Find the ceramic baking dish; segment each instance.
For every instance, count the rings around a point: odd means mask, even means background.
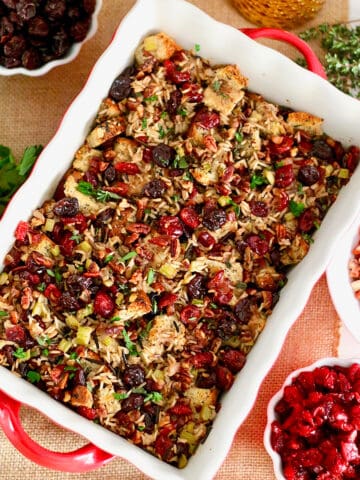
[[[214,423],[212,431],[185,468],[181,470],[164,463],[112,433],[73,412],[24,380],[16,377],[5,368],[0,368],[0,389],[12,398],[0,395],[0,422],[13,443],[26,455],[41,464],[68,471],[87,471],[108,461],[113,455],[125,458],[151,477],[160,480],[203,480],[212,478],[225,458],[237,430],[252,408],[262,381],[277,358],[287,333],[305,306],[312,288],[324,270],[343,232],[352,222],[360,209],[360,170],[359,168],[326,217],[307,256],[291,273],[287,284],[275,309],[232,388],[222,399],[222,407]],[[214,20],[192,5],[181,0],[139,0],[121,23],[110,45],[96,64],[84,88],[65,114],[57,133],[41,155],[30,178],[17,193],[8,207],[0,224],[1,238],[0,259],[3,259],[13,241],[13,233],[19,221],[28,218],[33,210],[52,194],[56,185],[70,164],[74,154],[85,138],[102,99],[106,95],[113,80],[132,60],[134,51],[142,38],[150,33],[162,30],[166,32],[185,48],[191,49],[195,44],[201,45],[201,55],[208,58],[214,63],[237,63],[242,71],[249,79],[249,88],[264,95],[267,99],[295,109],[308,111],[325,119],[324,128],[327,133],[347,145],[354,144],[360,145],[360,102],[342,94],[325,80],[298,66],[282,55],[255,42],[239,31]],[[39,410],[55,422],[85,437],[94,445],[66,455],[53,454],[37,446],[22,432],[18,417],[19,403],[24,403]]]

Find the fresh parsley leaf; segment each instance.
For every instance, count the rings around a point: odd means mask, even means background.
[[[77,244],[79,244],[82,238],[82,235],[78,234],[73,234],[70,238],[71,240],[75,240]]]
[[[36,383],[40,381],[41,380],[41,376],[38,372],[31,370],[30,369],[27,373],[27,379],[32,383]]]
[[[95,189],[91,183],[84,181],[79,181],[77,188],[78,191],[86,195],[93,197],[97,200],[101,202],[105,202],[109,200],[109,199],[113,199],[117,200],[121,198],[120,196],[112,192],[99,189]]]
[[[20,347],[16,349],[16,350],[13,354],[13,356],[19,359],[23,359],[27,357],[27,355],[23,348]]]
[[[250,188],[255,190],[256,186],[260,186],[268,183],[267,179],[261,175],[254,174],[251,176],[250,183]]]
[[[143,130],[147,128],[147,118],[143,118],[142,121],[141,125]]]
[[[126,348],[128,349],[130,355],[133,356],[138,356],[139,354],[137,350],[136,345],[134,342],[132,342],[126,330],[124,329],[122,333],[124,338]]]
[[[110,320],[111,323],[116,322],[121,320],[122,319],[118,316],[114,316],[116,317],[112,317]]]
[[[52,277],[55,277],[55,273],[50,269],[46,269],[47,274]]]
[[[165,137],[166,133],[163,127],[160,125],[158,130],[159,138],[162,139]]]
[[[110,262],[113,258],[115,254],[114,253],[113,251],[112,253],[108,254],[104,259],[104,263],[106,263],[106,264]]]
[[[179,108],[177,112],[180,116],[185,117],[186,117],[188,113],[186,109],[182,108],[180,108],[180,110]]]
[[[34,145],[34,146],[27,147],[24,151],[22,158],[18,166],[18,171],[20,176],[25,176],[29,173],[37,158],[41,152],[42,150],[42,146],[38,145]]]
[[[195,53],[199,53],[201,48],[200,44],[196,44],[195,43],[194,48]]]
[[[219,92],[219,91],[221,87],[221,85],[220,81],[216,80],[215,80],[212,85],[212,87],[215,92]]]
[[[113,395],[114,399],[118,400],[122,400],[128,398],[129,394],[127,393],[113,393]]]
[[[238,131],[238,132],[235,133],[235,138],[238,143],[241,143],[243,140],[243,135],[242,133]]]
[[[148,396],[147,394],[144,399],[144,403],[150,400],[151,401],[156,403],[162,401],[163,398],[161,393],[154,391],[149,393],[148,392]]]
[[[132,259],[133,258],[137,255],[137,252],[133,251],[131,251],[129,252],[122,257],[121,257],[120,261],[123,262],[125,262]]]
[[[305,208],[305,205],[301,202],[297,202],[293,200],[290,200],[289,204],[289,208],[291,212],[295,217],[299,217],[301,215]]]
[[[168,115],[167,111],[163,111],[160,116],[161,119],[165,119]]]
[[[155,269],[150,268],[147,275],[147,284],[150,285],[152,284],[155,278],[156,274],[154,270]]]
[[[94,196],[96,195],[96,191],[93,186],[90,182],[82,181],[83,180],[79,181],[77,188],[78,191],[86,195],[90,196]]]
[[[0,317],[4,317],[9,315],[10,314],[6,311],[0,311]]]
[[[158,100],[158,96],[157,95],[153,95],[145,98],[143,99],[147,102],[156,102],[154,101]]]

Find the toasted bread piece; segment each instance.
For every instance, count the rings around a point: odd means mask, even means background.
[[[50,257],[51,259],[52,255],[51,250],[55,247],[55,243],[46,235],[43,232],[40,237],[40,240],[36,243],[30,244],[27,249],[27,252],[30,253],[31,251],[35,251],[40,253],[46,257]]]
[[[290,112],[287,118],[287,124],[296,129],[300,129],[305,131],[313,135],[322,135],[322,127],[323,119],[321,118],[306,112]]]
[[[120,137],[114,141],[113,149],[117,153],[116,158],[120,161],[125,161],[129,162],[133,160],[133,157],[138,147],[137,142],[128,138]]]
[[[88,145],[92,148],[96,148],[112,138],[117,136],[124,132],[126,128],[126,122],[124,118],[120,116],[109,119],[95,127],[87,137],[87,141]]]
[[[204,104],[208,107],[226,115],[230,114],[234,107],[244,96],[244,90],[247,86],[247,80],[240,72],[236,65],[228,65],[224,67],[218,68],[211,84],[204,90]]]
[[[163,61],[170,58],[176,51],[181,50],[181,47],[177,45],[175,41],[170,37],[161,31],[160,33],[146,37],[144,40],[136,50],[135,55],[136,62],[140,65],[144,63],[148,60],[150,56],[155,57],[158,61]]]
[[[189,398],[193,406],[201,406],[205,405],[208,406],[215,405],[217,398],[218,394],[216,389],[211,389],[195,387],[190,387],[185,393],[185,397]]]
[[[102,204],[91,197],[82,193],[77,190],[78,183],[75,179],[73,175],[69,175],[65,182],[64,187],[64,191],[66,196],[77,198],[79,205],[80,211],[86,216],[94,214],[95,216],[99,212],[102,207],[103,209],[103,204]]]
[[[105,120],[116,117],[116,116],[120,115],[120,110],[118,105],[115,101],[108,97],[107,96],[102,102],[98,111],[95,121],[96,124],[103,123]]]
[[[90,162],[91,158],[96,157],[102,158],[102,153],[98,150],[90,148],[88,145],[82,145],[78,150],[75,155],[73,163],[73,167],[78,170],[82,172],[87,172],[90,167]]]

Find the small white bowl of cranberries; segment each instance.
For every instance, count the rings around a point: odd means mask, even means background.
[[[292,372],[287,378],[282,387],[269,402],[267,412],[267,423],[264,434],[264,445],[273,462],[275,477],[279,480],[341,480],[360,479],[360,359],[324,358],[307,367]]]
[[[97,29],[97,18],[103,0],[0,0],[0,75],[7,76],[18,74],[30,76],[41,76],[55,67],[72,61],[78,54],[84,42],[90,39],[95,33]]]

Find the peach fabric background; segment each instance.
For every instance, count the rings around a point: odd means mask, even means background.
[[[84,46],[77,59],[71,63],[53,70],[43,77],[36,78],[20,77],[0,77],[0,144],[11,146],[16,156],[20,156],[25,146],[32,144],[45,144],[52,138],[67,107],[80,90],[97,58],[110,42],[113,32],[123,16],[133,4],[135,0],[103,0],[103,6],[99,18],[99,28],[94,38]],[[238,431],[226,460],[216,476],[215,480],[272,480],[274,476],[271,462],[264,449],[262,439],[266,418],[266,404],[281,385],[284,379],[292,370],[308,364],[320,357],[336,355],[338,340],[339,319],[331,302],[324,275],[316,285],[305,309],[291,330],[277,361],[263,383],[252,411]],[[148,478],[133,466],[119,458],[112,461],[100,470],[85,474],[65,474],[40,467],[21,456],[0,430],[0,478],[10,480],[68,480],[79,480],[83,478],[90,480],[144,480]],[[84,444],[83,439],[54,425],[35,411],[24,406],[22,413],[23,424],[31,436],[45,447],[59,451],[70,451]],[[229,0],[192,0],[192,2],[217,19],[237,27],[253,26],[243,19]],[[348,0],[327,0],[323,8],[314,20],[300,29],[326,21],[332,23],[348,19]],[[293,57],[294,51],[275,42],[263,41]]]

